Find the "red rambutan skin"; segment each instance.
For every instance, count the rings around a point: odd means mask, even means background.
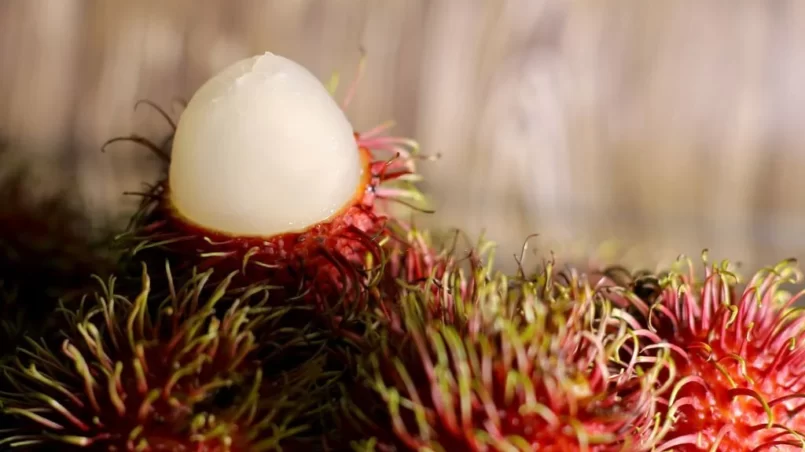
[[[655,439],[651,425],[654,412],[653,371],[639,377],[630,359],[613,367],[608,355],[627,343],[620,321],[604,313],[599,327],[585,326],[594,310],[589,293],[579,286],[568,288],[571,297],[553,307],[546,293],[540,292],[542,283],[550,288],[554,282],[546,276],[535,283],[493,278],[480,267],[470,279],[449,278],[451,289],[433,293],[427,285],[420,285],[403,294],[397,305],[405,311],[380,347],[363,367],[363,377],[374,390],[351,397],[373,423],[377,450],[494,451],[594,451],[649,450]],[[429,302],[444,303],[442,308],[431,307]],[[459,301],[460,294],[471,296]]]
[[[707,268],[703,283],[697,283],[691,264],[690,274],[676,274],[667,279],[653,296],[654,302],[647,304],[632,295],[630,302],[641,312],[654,340],[671,344],[676,371],[668,405],[665,441],[657,450],[708,451],[802,450],[805,429],[805,349],[802,335],[805,318],[798,309],[788,309],[804,292],[799,293],[786,301],[780,299],[779,285],[799,280],[801,276],[789,260],[772,269],[758,272],[742,291],[737,290],[737,279],[724,265]]]

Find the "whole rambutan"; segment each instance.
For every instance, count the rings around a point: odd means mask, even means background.
[[[801,309],[793,306],[805,291],[792,295],[784,290],[783,285],[799,282],[802,276],[792,259],[758,272],[742,287],[740,280],[726,261],[708,266],[705,252],[704,280],[697,280],[693,263],[686,259],[689,271],[676,270],[658,276],[642,275],[630,290],[609,290],[610,297],[616,304],[633,306],[648,333],[642,336],[654,342],[670,344],[676,373],[666,394],[664,440],[656,449],[686,451],[707,450],[716,451],[801,450],[805,445],[805,416],[803,400],[805,396],[805,351],[803,331],[805,320]]]
[[[373,329],[375,350],[367,355],[359,368],[361,385],[356,388],[347,417],[362,439],[350,442],[355,450],[508,451],[631,451],[650,450],[660,438],[654,422],[659,375],[666,370],[667,361],[655,353],[644,357],[628,324],[634,322],[597,295],[577,272],[567,272],[565,280],[557,278],[551,263],[535,279],[509,278],[478,265],[467,278],[444,278],[451,286],[442,288],[440,298],[426,285],[404,287],[394,305],[399,319],[388,318],[386,326]],[[619,359],[623,350],[631,350],[628,360]],[[470,293],[469,299],[457,295]]]
[[[239,271],[235,284],[247,284],[267,280],[318,300],[334,295],[342,302],[345,294],[353,294],[348,301],[355,303],[366,296],[367,259],[379,266],[384,260],[379,243],[390,236],[388,203],[417,204],[423,197],[414,187],[418,145],[411,140],[381,136],[388,124],[363,133],[354,132],[345,115],[322,84],[301,65],[282,57],[268,53],[235,63],[205,83],[191,99],[175,127],[170,150],[161,149],[138,136],[132,138],[157,150],[169,164],[168,175],[149,192],[129,231],[118,243],[140,259],[148,249],[161,258],[170,257],[179,270],[181,265],[215,268],[218,272]],[[352,96],[351,88],[344,107]]]
[[[138,295],[129,297],[116,291],[114,276],[76,310],[63,310],[68,328],[60,350],[34,340],[3,368],[7,391],[0,394],[0,408],[12,419],[3,425],[0,444],[28,450],[58,450],[207,451],[312,450],[304,439],[307,432],[315,438],[320,433],[309,431],[326,397],[328,375],[322,371],[324,355],[298,351],[319,346],[310,334],[285,327],[284,320],[291,308],[268,308],[269,288],[254,286],[242,291],[228,287],[233,274],[209,291],[202,290],[211,281],[212,270],[190,276],[182,281],[174,278],[167,267],[165,291],[153,289],[147,272],[143,268],[142,287]],[[298,365],[285,365],[296,353],[304,353],[308,360]],[[256,344],[258,335],[264,343]]]

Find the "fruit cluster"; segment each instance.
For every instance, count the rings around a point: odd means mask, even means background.
[[[383,135],[386,127],[354,134],[322,85],[300,65],[268,53],[237,63],[203,86],[187,106],[165,149],[135,136],[165,158],[169,172],[143,198],[143,204],[127,229],[107,246],[116,252],[114,271],[97,277],[92,288],[60,278],[55,303],[46,315],[48,328],[29,335],[0,360],[0,445],[22,450],[201,451],[667,451],[748,451],[805,449],[805,350],[802,333],[805,317],[787,287],[803,277],[791,260],[761,271],[744,283],[727,262],[710,263],[705,253],[701,272],[688,258],[662,273],[634,273],[622,268],[575,268],[546,258],[536,269],[505,274],[494,269],[494,246],[486,240],[460,246],[459,234],[437,236],[395,216],[395,204],[422,209],[415,164],[423,159],[414,141]],[[24,305],[31,286],[3,294],[4,328],[18,338],[22,327],[7,313]],[[8,288],[21,276],[4,252],[0,278]],[[243,232],[264,227],[266,234]]]

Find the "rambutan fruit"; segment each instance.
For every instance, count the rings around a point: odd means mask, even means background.
[[[63,309],[69,329],[59,351],[33,339],[4,369],[5,386],[13,389],[0,394],[0,407],[13,421],[3,425],[0,444],[28,450],[52,450],[207,451],[312,450],[304,434],[309,433],[317,441],[317,432],[309,431],[318,416],[330,376],[322,371],[324,355],[305,353],[308,359],[299,365],[287,366],[285,358],[294,356],[298,348],[321,346],[304,333],[285,327],[284,318],[293,307],[268,307],[269,288],[255,286],[241,290],[230,288],[231,274],[210,291],[202,290],[211,281],[212,269],[178,280],[166,266],[166,290],[152,288],[148,274],[143,267],[141,291],[131,298],[116,291],[114,276],[76,310]]]
[[[389,317],[385,326],[373,329],[375,350],[367,354],[359,367],[360,380],[365,386],[356,388],[346,417],[363,439],[350,441],[353,449],[383,451],[421,450],[438,451],[649,451],[661,438],[654,424],[661,372],[665,372],[668,361],[654,351],[646,357],[636,345],[638,339],[627,325],[635,322],[594,292],[579,274],[569,270],[565,279],[557,278],[551,262],[534,278],[511,278],[491,272],[491,265],[477,266],[466,278],[445,276],[442,281],[450,281],[449,287],[443,287],[438,298],[427,285],[405,286],[391,305],[400,319]],[[629,359],[621,360],[622,350],[629,350]],[[457,294],[472,294],[467,299]]]
[[[389,202],[415,204],[424,200],[413,184],[417,181],[414,165],[419,147],[412,140],[381,136],[388,124],[364,133],[356,133],[329,92],[307,69],[286,58],[268,53],[234,63],[203,85],[191,99],[175,127],[170,151],[162,149],[139,137],[132,138],[155,149],[169,163],[168,174],[146,196],[141,210],[120,243],[134,255],[141,256],[150,249],[160,258],[170,257],[178,269],[183,265],[220,271],[239,270],[234,284],[247,284],[267,280],[317,299],[356,293],[349,302],[356,303],[367,295],[364,286],[368,260],[379,266],[384,260],[378,243],[391,235]],[[344,106],[352,96],[351,88]]]
[[[782,286],[801,281],[802,275],[792,259],[758,272],[745,285],[726,261],[709,265],[705,254],[704,280],[698,280],[691,260],[679,260],[688,264],[687,272],[677,268],[662,275],[642,275],[637,285],[644,292],[638,297],[635,290],[609,290],[609,296],[616,304],[632,306],[647,332],[643,337],[653,342],[670,344],[676,374],[671,378],[665,404],[664,440],[655,450],[696,451],[700,450],[723,451],[800,450],[805,447],[805,380],[805,351],[803,331],[805,316],[795,304],[805,291],[792,295]]]

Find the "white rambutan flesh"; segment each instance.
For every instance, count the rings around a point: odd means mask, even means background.
[[[365,168],[349,121],[322,83],[304,67],[286,58],[268,53],[236,62],[206,82],[194,95],[180,118],[173,144],[169,177],[170,201],[178,214],[201,228],[234,236],[270,236],[303,230],[332,217],[351,203],[361,188]]]

